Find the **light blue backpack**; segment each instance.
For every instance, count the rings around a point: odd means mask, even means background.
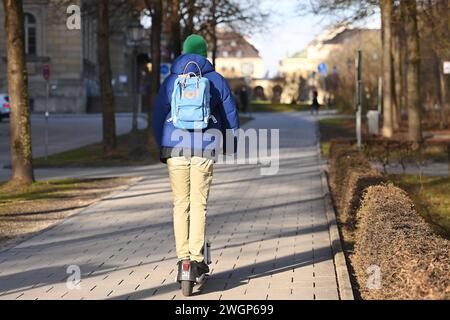
[[[215,120],[211,114],[210,103],[210,81],[206,78],[202,77],[201,69],[197,63],[191,60],[185,67],[182,75],[179,75],[174,84],[174,88],[172,93],[171,106],[171,117],[168,121],[173,123],[176,128],[192,130],[197,129],[204,129],[208,127],[209,120],[211,119]],[[199,75],[193,72],[187,73],[185,72],[190,64],[195,64],[199,71]]]

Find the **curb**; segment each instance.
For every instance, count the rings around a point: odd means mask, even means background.
[[[326,165],[321,165],[321,180],[323,195],[325,202],[325,208],[328,225],[331,244],[334,260],[339,296],[341,300],[354,300],[354,297],[349,274],[345,256],[343,250],[338,227],[337,222],[336,213],[332,204],[330,192],[326,175]],[[317,146],[319,163],[323,163],[320,147],[320,134],[317,122],[316,123]]]
[[[144,177],[136,177],[135,180],[130,183],[123,186],[119,189],[105,195],[95,200],[90,204],[86,207],[74,210],[74,212],[64,219],[60,221],[48,226],[41,230],[36,231],[24,236],[20,236],[12,239],[6,242],[0,246],[0,255],[31,239],[39,235],[52,229],[65,223],[71,219],[86,212],[87,211],[101,204],[103,201],[115,196],[130,189],[141,182],[146,178]]]
[[[354,300],[353,290],[351,284],[347,266],[345,256],[343,251],[340,237],[336,219],[336,215],[333,207],[326,177],[325,170],[322,168],[321,173],[322,186],[324,193],[326,215],[328,222],[330,238],[334,257],[334,262],[336,270],[336,275],[338,283],[338,289],[341,300]]]

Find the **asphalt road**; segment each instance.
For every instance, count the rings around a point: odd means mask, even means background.
[[[51,115],[48,122],[49,134],[49,147],[48,145],[49,154],[53,154],[101,141],[102,137],[102,119],[100,114],[90,114],[76,115],[73,114],[69,115]],[[43,115],[32,115],[31,120],[32,129],[33,153],[33,157],[40,157],[45,155],[45,119]],[[4,165],[10,164],[10,149],[9,120],[5,119],[0,125],[0,170],[3,170]],[[118,135],[124,134],[130,131],[131,127],[131,114],[118,114],[116,117],[116,131]],[[139,128],[145,128],[146,124],[146,120],[139,118],[138,122]]]

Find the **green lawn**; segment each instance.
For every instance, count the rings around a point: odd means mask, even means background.
[[[323,157],[327,158],[329,157],[330,141],[336,138],[353,138],[355,134],[354,123],[354,119],[332,118],[325,119],[319,120],[319,127],[321,139],[320,146]]]
[[[130,133],[123,135],[117,137],[117,153],[109,157],[104,157],[101,143],[96,143],[48,156],[47,160],[42,157],[33,160],[36,167],[53,167],[78,166],[82,167],[95,166],[120,166],[143,165],[156,163],[156,159],[158,159],[158,153],[155,147],[151,148],[147,147],[145,130],[140,130],[134,135]]]
[[[130,133],[123,135],[117,137],[117,153],[109,157],[104,157],[101,143],[97,143],[55,154],[49,156],[47,160],[42,157],[34,159],[33,166],[40,167],[89,167],[112,166],[123,166],[146,165],[153,164],[159,161],[159,154],[156,146],[148,147],[146,139],[146,130],[139,130],[136,135]],[[240,116],[240,122],[242,125],[253,119],[248,116]]]
[[[29,186],[20,187],[14,186],[13,188],[7,183],[0,183],[0,213],[2,207],[10,203],[14,203],[18,201],[33,201],[35,200],[63,198],[75,191],[85,190],[96,187],[107,181],[126,181],[127,179],[123,178],[81,179],[70,178],[68,179],[59,179],[43,181],[38,181]]]
[[[328,119],[323,119],[319,120],[319,125],[325,126],[342,127],[347,126],[349,123],[354,121],[353,119],[339,118],[326,118]]]
[[[416,175],[391,175],[390,179],[396,184],[406,191],[412,198],[417,207],[419,213],[432,225],[439,231],[443,233],[448,237],[450,233],[450,178],[446,177],[420,177]]]
[[[265,101],[253,101],[250,107],[252,112],[289,112],[302,111],[309,110],[310,106],[306,104],[289,104],[273,103]]]

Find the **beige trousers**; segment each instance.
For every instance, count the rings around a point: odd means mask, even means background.
[[[173,216],[174,230],[176,246],[176,253],[179,260],[186,259],[190,259],[199,262],[203,261],[202,249],[205,241],[205,231],[207,202],[213,174],[213,161],[209,159],[197,157],[174,157],[167,160],[171,186],[173,193],[173,201],[174,205]]]

